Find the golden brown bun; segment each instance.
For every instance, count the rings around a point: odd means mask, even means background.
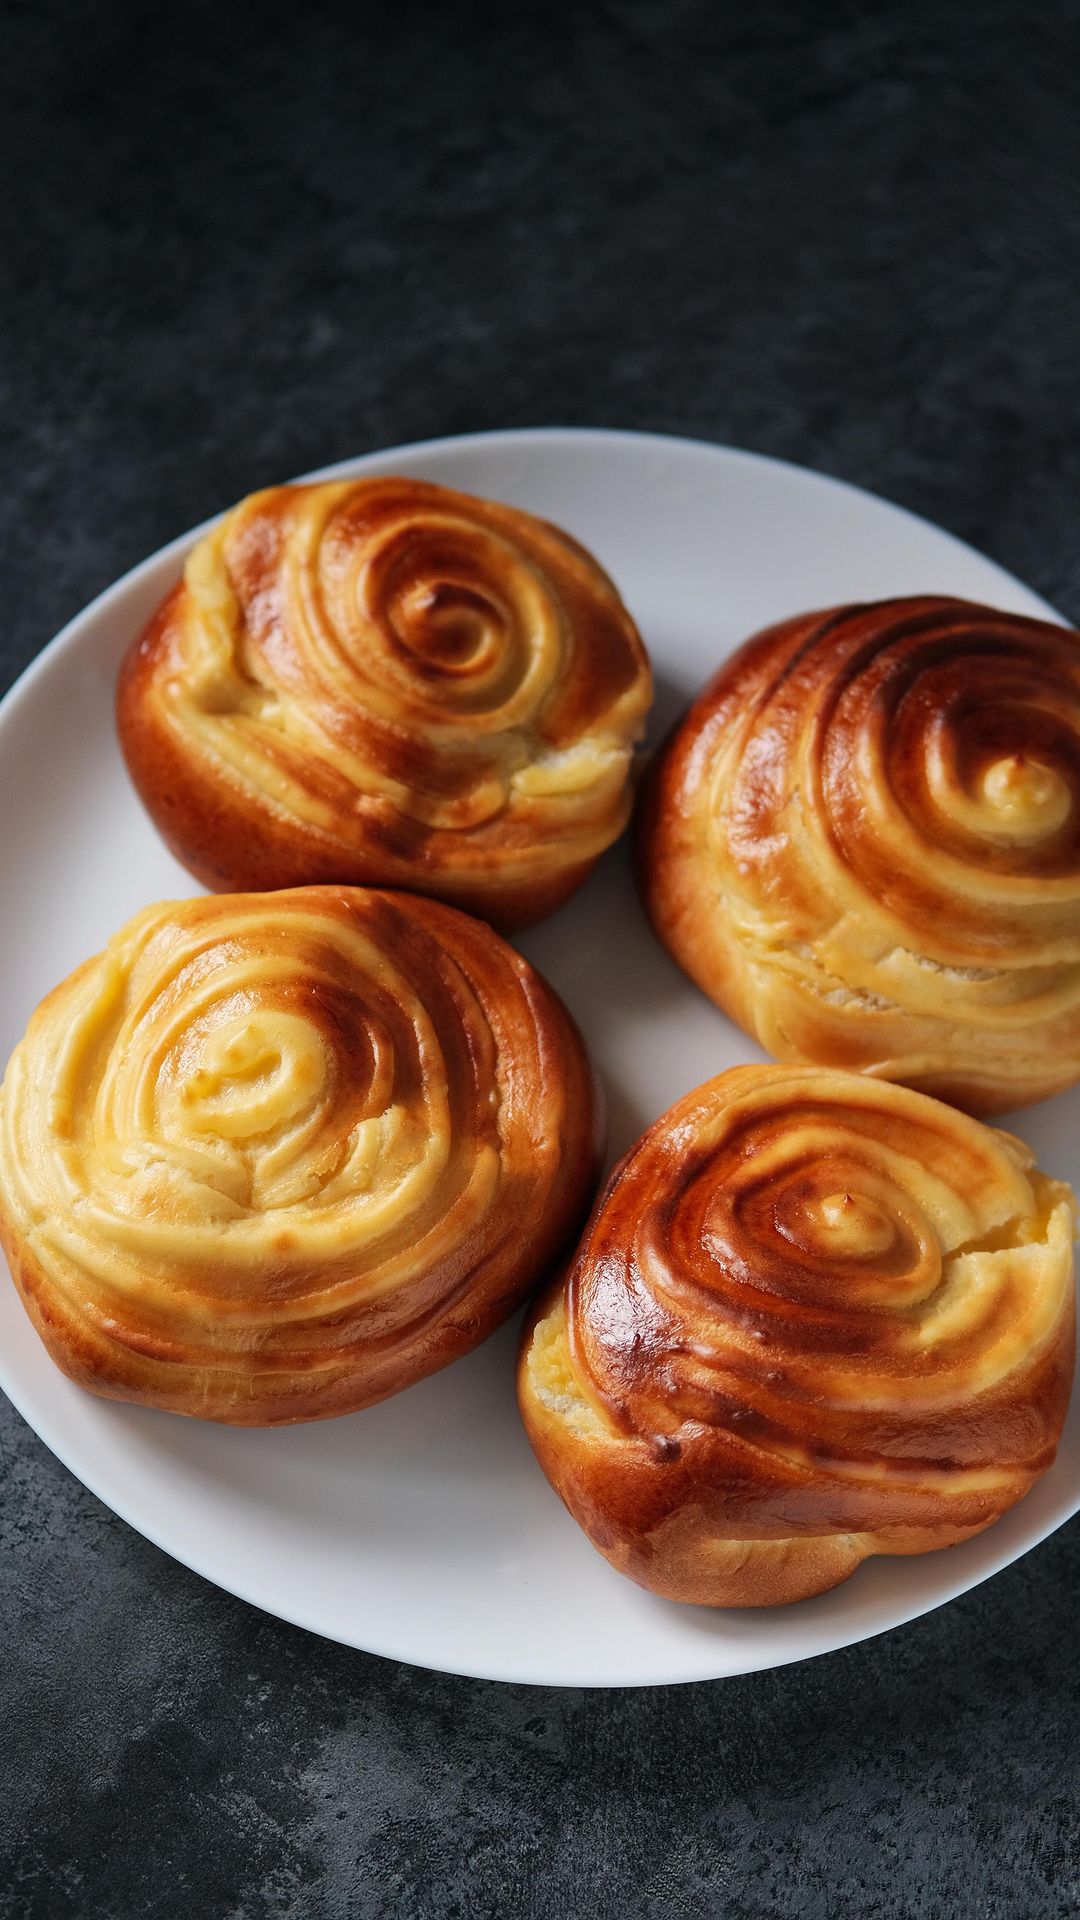
[[[526,1326],[518,1372],[519,1400],[532,1445],[545,1472],[591,1540],[616,1568],[664,1597],[713,1605],[767,1605],[807,1597],[840,1583],[869,1554],[918,1552],[958,1542],[999,1518],[1053,1462],[1068,1403],[1074,1355],[1073,1223],[1070,1191],[1036,1171],[1024,1144],[909,1089],[827,1069],[767,1066],[734,1068],[683,1098],[632,1147],[601,1196],[569,1275],[543,1293]]]
[[[26,1309],[54,1359],[73,1380],[103,1395],[240,1425],[285,1424],[349,1412],[393,1393],[474,1348],[512,1311],[578,1229],[597,1179],[597,1108],[587,1056],[569,1015],[541,977],[486,926],[438,903],[390,893],[329,887],[168,903],[145,909],[43,1001],[11,1059],[0,1095],[0,1238]]]
[[[561,531],[525,513],[416,480],[383,478],[270,489],[243,500],[190,554],[183,579],[126,657],[118,688],[118,730],[134,784],[173,853],[202,883],[221,891],[335,882],[398,887],[439,897],[507,928],[537,921],[569,896],[626,824],[631,805],[630,762],[652,698],[650,667],[636,628],[611,582],[589,554]]]
[[[1061,1090],[1080,1078],[1080,638],[1069,630],[950,599],[923,597],[841,608],[790,620],[755,637],[721,669],[674,732],[649,777],[637,841],[645,906],[660,938],[703,990],[776,1057],[855,1069],[904,1082],[982,1113],[999,1112]]]

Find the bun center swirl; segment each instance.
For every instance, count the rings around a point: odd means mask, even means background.
[[[845,1191],[807,1196],[800,1218],[805,1221],[809,1231],[805,1236],[790,1227],[778,1209],[776,1213],[776,1228],[802,1246],[817,1244],[834,1259],[846,1258],[859,1261],[880,1256],[894,1244],[896,1237],[896,1221],[874,1200]]]
[[[1058,834],[1067,822],[1073,809],[1073,793],[1068,781],[1053,767],[1018,752],[990,762],[982,776],[980,797],[985,810],[979,818],[982,830],[988,839],[996,836],[1032,841]]]
[[[373,673],[413,706],[418,716],[446,728],[465,715],[472,725],[494,730],[521,725],[549,695],[564,665],[568,638],[560,605],[551,585],[503,536],[443,515],[429,516],[420,528],[407,519],[361,541],[350,528],[347,516],[327,533],[327,604],[331,627],[351,643],[353,672]]]
[[[293,1014],[262,1011],[236,1016],[188,1038],[155,1117],[160,1127],[164,1120],[173,1136],[210,1134],[234,1141],[249,1140],[295,1120],[323,1095],[329,1071],[327,1051],[315,1026]]]

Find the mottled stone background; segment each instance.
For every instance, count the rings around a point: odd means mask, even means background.
[[[88,597],[162,541],[252,487],[369,447],[468,429],[555,421],[645,427],[707,436],[800,460],[878,490],[954,528],[1080,617],[1080,12],[1075,4],[867,4],[407,5],[11,4],[0,21],[3,615],[0,672],[5,683]],[[908,1630],[803,1667],[729,1683],[631,1694],[531,1691],[429,1676],[325,1645],[219,1594],[142,1541],[85,1492],[5,1409],[0,1578],[0,1911],[19,1920],[391,1916],[858,1916],[1037,1920],[1080,1912],[1078,1530],[1073,1526],[983,1589]]]

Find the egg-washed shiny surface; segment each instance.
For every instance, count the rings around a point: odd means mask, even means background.
[[[1080,1078],[1080,637],[1071,630],[951,599],[922,597],[837,609],[784,622],[751,640],[718,673],[674,732],[651,775],[638,837],[643,896],[660,937],[697,983],[777,1057],[866,1070],[991,1114],[1056,1092]]]
[[[383,478],[272,488],[245,499],[200,541],[187,561],[183,580],[129,653],[119,684],[118,719],[124,752],[139,793],[176,855],[208,885],[224,890],[332,881],[399,886],[443,897],[503,926],[527,924],[566,897],[627,823],[632,756],[653,696],[647,655],[614,586],[588,553],[561,531],[523,512],[417,480]]]
[[[350,1411],[397,1390],[475,1346],[516,1306],[579,1225],[597,1175],[597,1108],[587,1056],[566,1010],[534,970],[484,925],[438,903],[392,893],[328,887],[167,903],[147,908],[42,1002],[11,1059],[0,1095],[0,1238],[29,1314],[56,1361],[75,1379],[101,1393],[237,1424],[276,1424]]]
[[[827,1069],[765,1065],[731,1069],[682,1099],[646,1133],[611,1176],[567,1277],[542,1297],[526,1331],[518,1373],[521,1405],[539,1462],[589,1536],[620,1570],[669,1597],[715,1604],[770,1604],[826,1590],[872,1553],[920,1551],[958,1541],[994,1521],[1052,1464],[1067,1409],[1074,1349],[1073,1202],[1068,1188],[1038,1172],[1022,1142],[902,1086]]]

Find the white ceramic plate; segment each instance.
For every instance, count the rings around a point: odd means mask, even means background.
[[[430,1668],[531,1683],[629,1685],[729,1676],[829,1651],[906,1622],[980,1582],[1036,1544],[1080,1507],[1080,1395],[1055,1469],[994,1529],[961,1547],[915,1559],[872,1559],[836,1592],[780,1611],[714,1612],[660,1602],[618,1577],[588,1545],[535,1466],[517,1417],[511,1376],[516,1324],[457,1366],[378,1407],[345,1419],[282,1431],[237,1431],[92,1398],[52,1367],[9,1285],[0,1286],[0,1383],[41,1438],[91,1490],[156,1544],[212,1581],[272,1613],[341,1642]],[[347,463],[334,473],[405,472],[510,502],[560,522],[591,547],[616,580],[641,626],[658,672],[657,735],[721,658],[749,632],[784,615],[838,601],[926,590],[957,594],[1046,618],[1053,610],[987,559],[896,507],[818,475],[753,455],[655,436],[558,430],[493,434],[406,447]],[[197,890],[160,844],[126,780],[112,725],[113,679],[124,648],[177,577],[193,534],[179,539],[106,591],[46,649],[0,706],[0,817],[4,825],[0,1056],[5,1058],[42,994],[145,902]],[[614,849],[575,901],[521,942],[577,1014],[608,1085],[613,1158],[671,1101],[715,1071],[761,1054],[674,969],[645,928],[621,848]],[[1015,1123],[1051,1172],[1080,1180],[1080,1091],[1028,1111]]]

